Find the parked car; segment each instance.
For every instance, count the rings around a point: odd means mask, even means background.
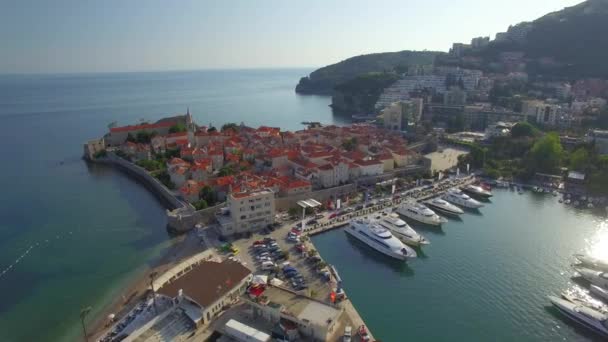
[[[322,214],[318,214],[313,217],[317,220],[323,219],[324,217],[324,215]]]
[[[351,342],[352,336],[352,327],[350,326],[346,326],[344,331],[343,338],[343,342]]]

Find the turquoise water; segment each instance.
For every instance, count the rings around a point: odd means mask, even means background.
[[[450,220],[441,231],[412,224],[431,241],[431,245],[425,247],[420,257],[405,264],[390,260],[357,241],[350,240],[341,229],[316,236],[313,240],[321,255],[338,269],[348,295],[376,337],[384,341],[590,341],[601,339],[562,318],[550,305],[545,295],[559,293],[576,285],[571,281],[573,253],[586,252],[606,257],[608,252],[608,230],[604,223],[605,217],[566,207],[558,202],[556,197],[530,193],[522,195],[506,190],[495,190],[495,197],[477,214],[465,213],[460,221]]]
[[[221,71],[71,75],[0,75],[0,153],[3,157],[1,176],[3,195],[0,200],[0,274],[0,294],[0,341],[72,341],[78,339],[80,331],[78,315],[82,306],[92,305],[96,313],[133,278],[145,271],[148,264],[170,245],[163,208],[145,189],[117,171],[108,168],[88,166],[80,159],[83,141],[103,135],[109,123],[130,124],[142,118],[150,120],[185,112],[188,105],[198,123],[220,125],[226,122],[244,122],[250,125],[271,125],[289,129],[301,129],[300,121],[319,121],[325,123],[344,123],[343,119],[333,116],[328,106],[330,98],[296,95],[293,89],[299,78],[311,70],[237,70]]]

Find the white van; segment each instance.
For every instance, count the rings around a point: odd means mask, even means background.
[[[275,268],[277,266],[271,261],[264,261],[263,263],[262,261],[261,268],[263,270],[270,270]]]
[[[351,342],[352,332],[352,327],[350,326],[346,326],[344,332],[343,338],[343,342]]]

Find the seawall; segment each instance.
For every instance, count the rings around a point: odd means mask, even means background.
[[[182,233],[192,229],[198,223],[206,217],[210,210],[204,210],[199,213],[189,204],[182,201],[178,198],[166,187],[144,169],[109,152],[106,157],[93,159],[85,158],[87,162],[112,166],[124,172],[148,189],[163,205],[166,209],[166,213],[168,220],[168,229],[176,233]]]

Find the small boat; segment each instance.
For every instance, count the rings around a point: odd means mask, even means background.
[[[370,338],[365,326],[366,325],[361,325],[358,330],[358,332],[361,341],[370,341]]]
[[[457,189],[450,189],[443,197],[443,199],[451,203],[465,208],[472,209],[477,209],[483,207],[483,204]]]
[[[484,189],[483,187],[470,184],[461,189],[465,192],[466,192],[471,195],[480,197],[485,198],[493,197],[491,191]]]
[[[558,196],[559,194],[557,190],[554,190],[552,193],[553,196]]]
[[[452,216],[458,216],[464,213],[464,211],[458,207],[440,198],[434,198],[423,203],[424,204],[443,214],[446,214]]]
[[[590,292],[593,294],[606,302],[608,302],[608,290],[605,289],[605,288],[595,285],[591,284],[593,285],[590,285]]]
[[[360,241],[366,244],[370,247],[386,255],[399,260],[404,260],[408,258],[414,258],[418,255],[412,248],[405,245],[398,239],[393,236],[391,232],[374,221],[366,219],[358,219],[351,222],[349,226],[345,230],[346,233]]]
[[[580,261],[580,264],[576,266],[581,266],[589,268],[606,272],[608,272],[608,261],[601,259],[581,254],[577,254],[573,255]]]
[[[566,199],[564,202],[564,204],[568,204],[567,205],[571,204],[571,200],[570,199]]]
[[[596,285],[602,287],[608,287],[608,273],[600,271],[585,267],[578,266],[574,266],[575,270],[584,278],[590,282],[591,284]]]
[[[448,221],[446,219],[442,218],[433,211],[424,205],[419,203],[413,202],[407,202],[402,204],[397,208],[396,212],[399,214],[422,223],[435,226],[438,226]]]
[[[404,221],[400,219],[398,215],[394,213],[392,213],[385,216],[378,216],[375,218],[379,224],[390,231],[395,237],[399,239],[403,242],[408,245],[416,246],[427,245],[431,243],[424,237],[418,233],[412,228]]]
[[[553,296],[548,296],[549,299],[556,308],[567,317],[576,322],[588,328],[593,330],[602,335],[608,336],[608,315],[602,313],[587,306],[571,302],[571,301]]]

